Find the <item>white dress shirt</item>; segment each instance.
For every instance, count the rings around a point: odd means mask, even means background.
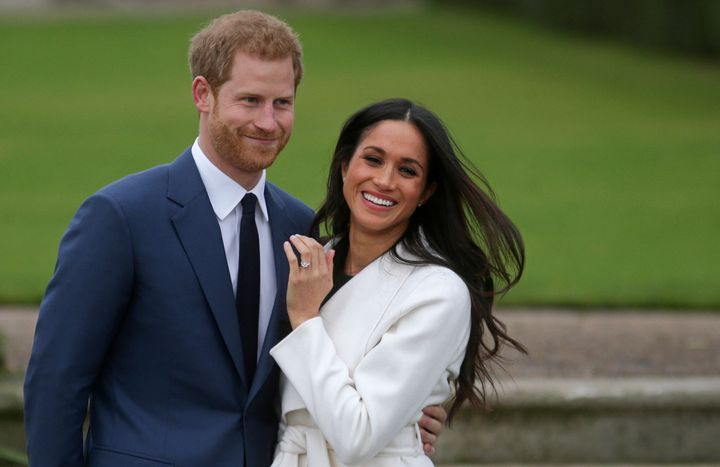
[[[248,191],[223,172],[210,161],[199,146],[199,139],[196,139],[192,147],[192,154],[219,224],[224,246],[228,269],[232,283],[233,291],[237,292],[237,277],[239,257],[239,238],[242,209],[240,202]],[[264,196],[266,173],[263,169],[260,181],[249,191],[257,196],[259,209],[255,210],[255,221],[258,232],[260,252],[260,290],[257,357],[260,356],[277,289],[271,232],[266,202]]]

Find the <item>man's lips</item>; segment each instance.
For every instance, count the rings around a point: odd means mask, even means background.
[[[280,137],[274,136],[268,136],[248,135],[247,134],[242,136],[253,141],[259,144],[272,144],[276,142],[279,138]]]

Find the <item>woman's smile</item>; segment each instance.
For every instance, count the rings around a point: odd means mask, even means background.
[[[390,199],[364,191],[361,193],[362,197],[374,206],[391,207],[397,204],[397,202],[391,199]]]

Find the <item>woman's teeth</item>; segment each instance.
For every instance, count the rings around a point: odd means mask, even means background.
[[[388,207],[393,205],[397,203],[396,202],[379,198],[370,194],[362,192],[362,196],[366,199],[374,204]]]

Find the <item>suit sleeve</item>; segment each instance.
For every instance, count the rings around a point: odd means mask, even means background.
[[[365,355],[351,376],[348,368],[338,355],[320,317],[306,321],[272,349],[271,353],[288,379],[299,393],[313,418],[340,459],[349,464],[367,461],[373,457],[418,415],[438,381],[443,378],[450,364],[462,358],[469,334],[470,316],[470,300],[467,288],[457,276],[449,274],[427,276],[400,306],[399,317],[383,336],[378,344]]]
[[[30,466],[84,466],[82,428],[88,405],[88,399],[131,295],[133,279],[132,247],[128,226],[119,204],[111,198],[103,195],[95,195],[83,203],[72,221],[60,244],[56,267],[40,308],[32,352],[25,380],[25,423]]]

